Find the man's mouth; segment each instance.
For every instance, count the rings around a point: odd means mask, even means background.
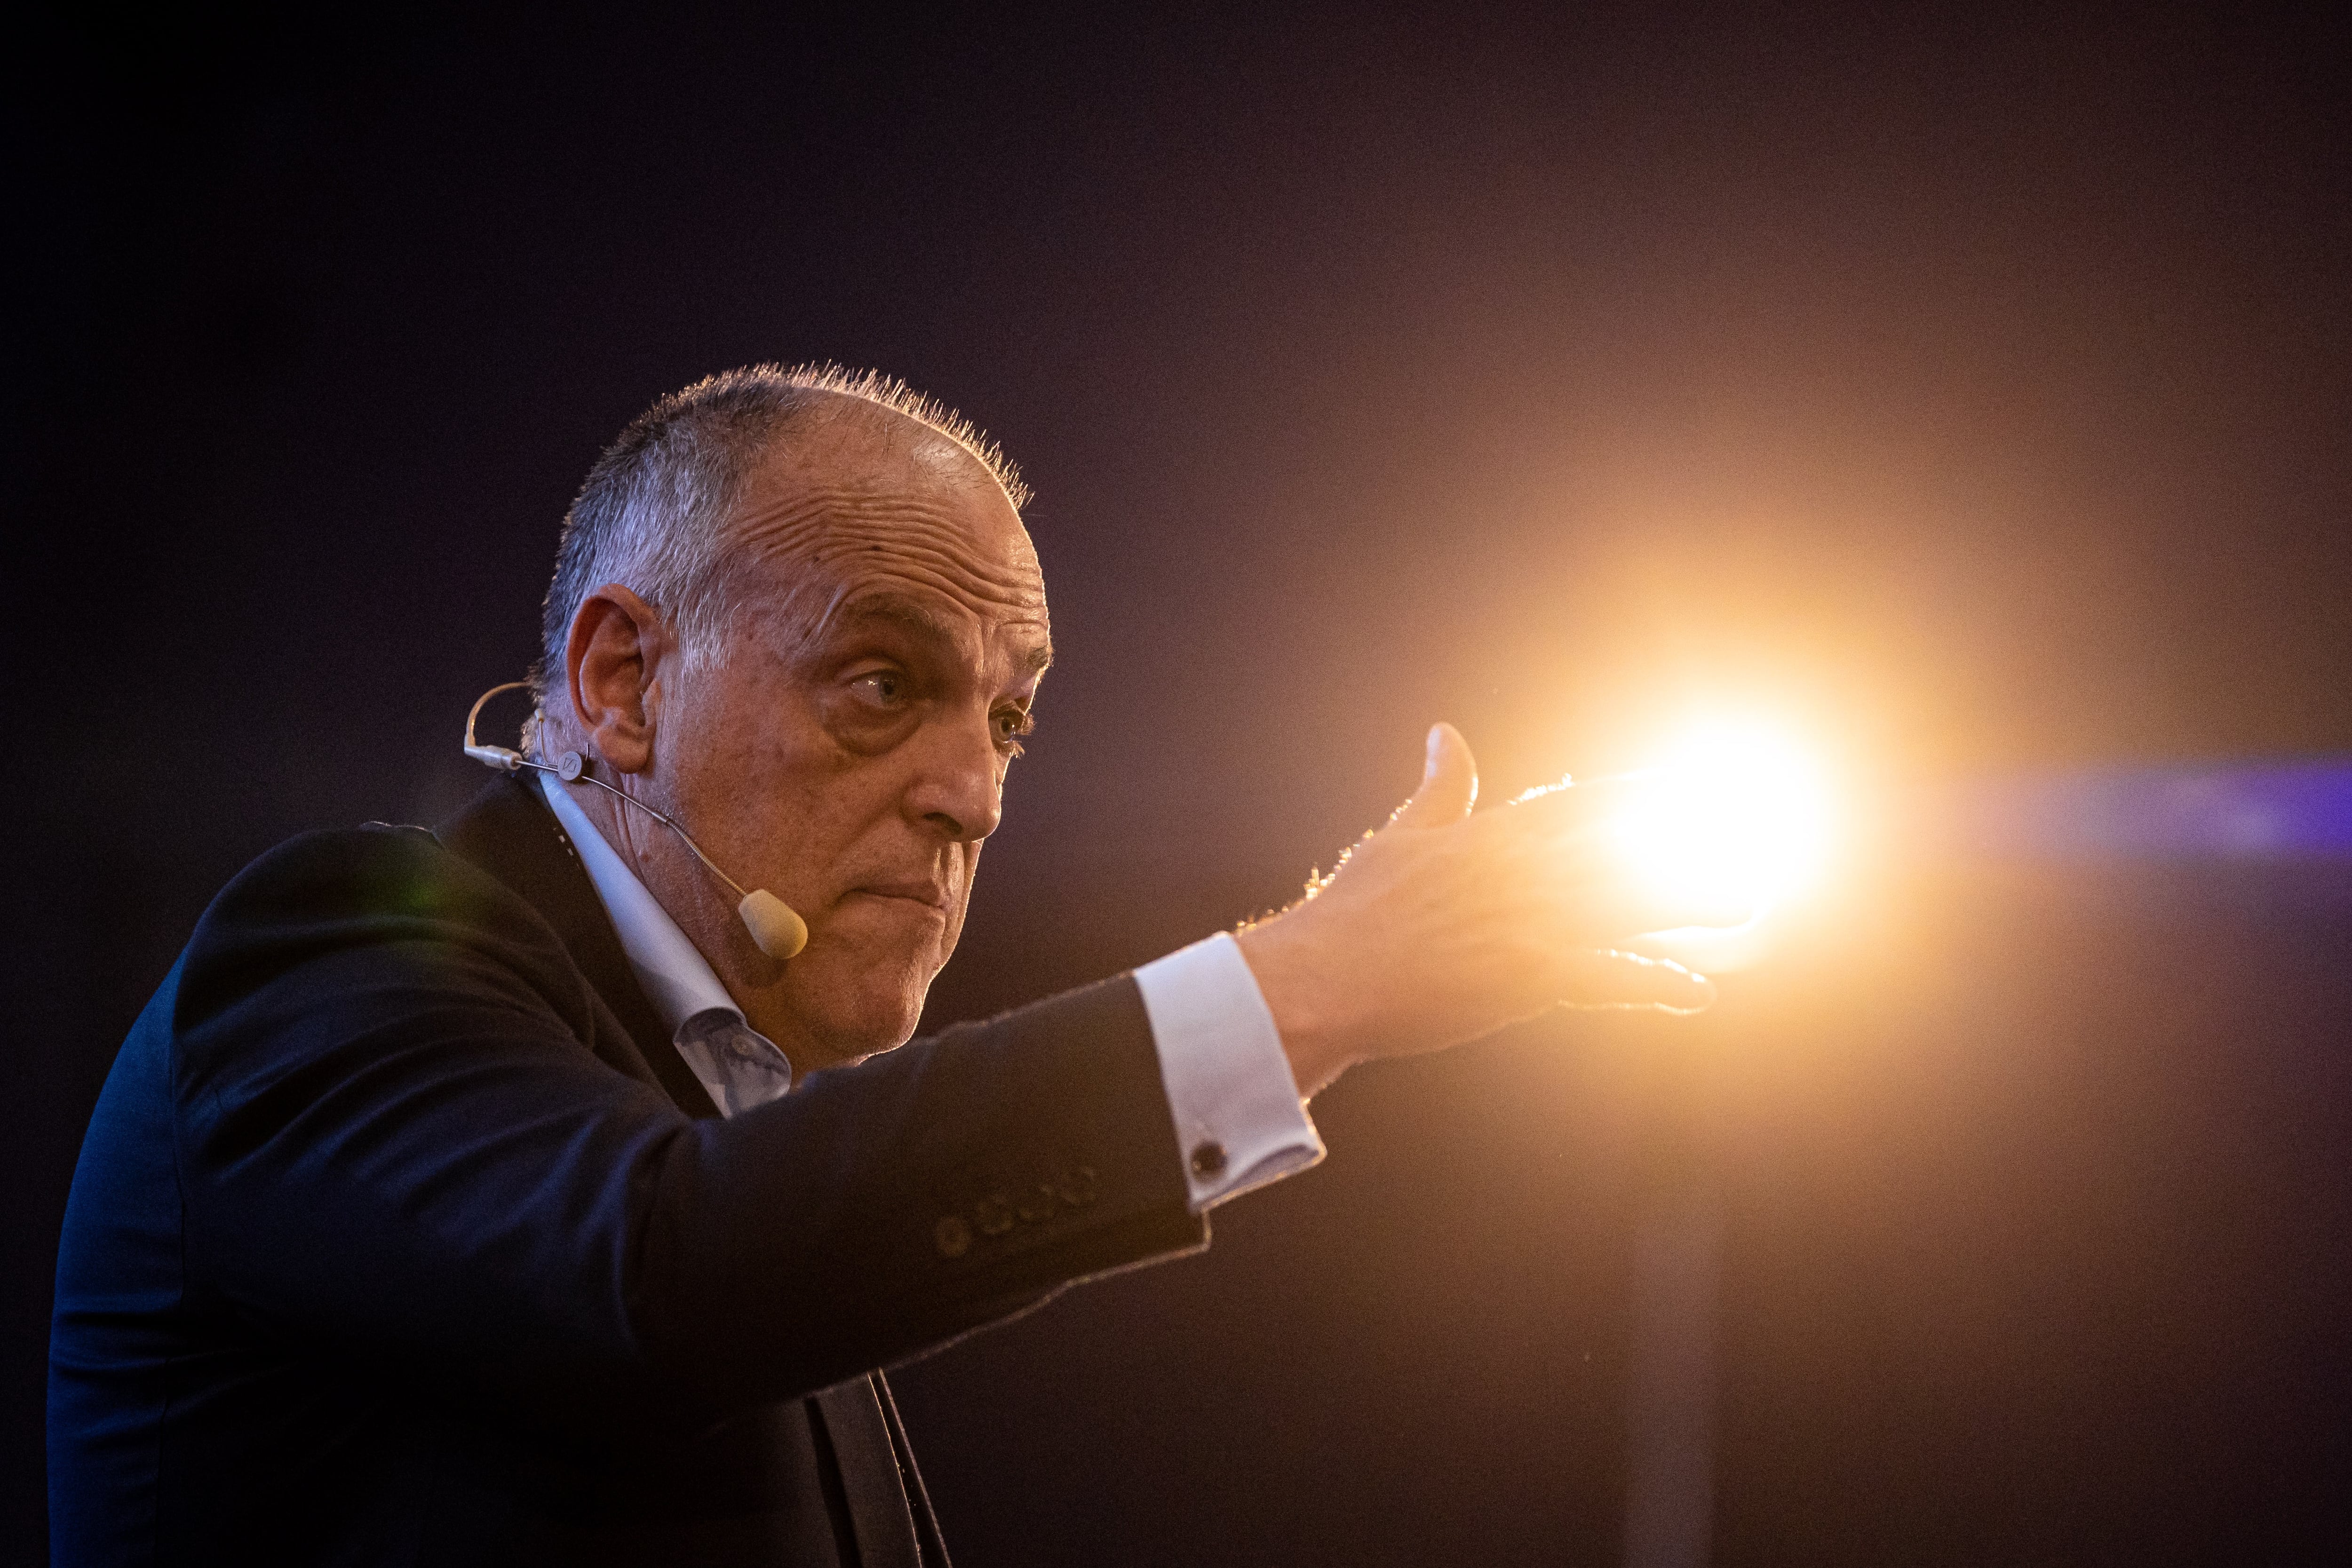
[[[950,905],[946,889],[928,879],[910,879],[902,881],[865,884],[850,889],[850,893],[914,903],[944,914]]]

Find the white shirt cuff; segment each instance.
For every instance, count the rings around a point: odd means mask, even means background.
[[[1301,1100],[1273,1019],[1237,942],[1223,932],[1134,971],[1153,1033],[1193,1213],[1313,1164],[1325,1151]]]

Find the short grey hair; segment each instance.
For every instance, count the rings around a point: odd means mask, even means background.
[[[533,695],[545,713],[551,690],[562,689],[571,624],[591,591],[607,583],[622,583],[669,617],[690,665],[714,653],[731,615],[729,522],[755,464],[804,412],[845,395],[912,420],[961,447],[1002,487],[1017,510],[1026,505],[1030,493],[999,447],[967,419],[896,378],[827,363],[788,367],[762,364],[723,372],[662,398],[630,423],[591,468],[562,524],[554,574],[543,605],[541,658],[531,675]]]

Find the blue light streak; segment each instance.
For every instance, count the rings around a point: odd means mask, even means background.
[[[1956,850],[2000,858],[2271,862],[2352,859],[2352,759],[2337,757],[2289,763],[2167,766],[1980,784],[1957,793],[1946,819]]]

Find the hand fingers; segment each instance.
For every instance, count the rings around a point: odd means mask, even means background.
[[[1561,782],[1527,791],[1508,803],[1513,809],[1509,816],[1520,818],[1528,830],[1573,831],[1632,808],[1653,795],[1657,786],[1654,779],[1641,773],[1624,773]]]
[[[1707,886],[1706,879],[1662,874],[1628,851],[1606,821],[1562,832],[1545,826],[1531,832],[1507,820],[1517,812],[1494,812],[1474,819],[1471,828],[1493,828],[1465,864],[1481,869],[1495,910],[1538,921],[1571,945],[1608,943],[1643,933],[1694,926],[1730,927],[1747,923],[1756,913],[1753,899],[1735,886]]]
[[[1517,810],[1489,814],[1476,820],[1498,837],[1516,875],[1535,879],[1533,886],[1564,910],[1580,941],[1611,942],[1639,933],[1692,926],[1728,927],[1745,924],[1757,913],[1752,897],[1730,885],[1707,886],[1706,877],[1661,871],[1645,864],[1638,839],[1628,840],[1619,830],[1618,812],[1640,800],[1638,780],[1609,779],[1539,797],[1544,805],[1561,800],[1551,816]],[[1586,797],[1573,804],[1561,798],[1569,795]]]
[[[1651,932],[1691,927],[1729,928],[1745,924],[1756,914],[1752,901],[1737,894],[1643,888],[1638,879],[1621,875],[1586,883],[1575,889],[1574,925],[1592,940],[1610,941]]]
[[[1476,766],[1467,743],[1452,724],[1442,722],[1432,727],[1427,736],[1423,780],[1413,796],[1391,816],[1391,825],[1420,828],[1444,826],[1467,817],[1475,803],[1477,791]]]
[[[1717,987],[1707,979],[1671,962],[1609,950],[1583,950],[1565,957],[1561,1004],[1579,1010],[1652,1010],[1686,1016],[1703,1011],[1717,1000]]]

